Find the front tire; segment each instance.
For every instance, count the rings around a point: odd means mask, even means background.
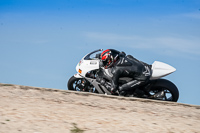
[[[158,79],[155,84],[151,87],[150,92],[151,95],[154,95],[160,92],[163,92],[164,93],[163,97],[159,98],[154,98],[157,100],[170,101],[177,102],[179,97],[179,92],[177,87],[171,82],[167,80],[163,79]]]
[[[73,76],[68,80],[68,90],[79,91],[81,91],[81,87],[80,87],[83,79],[81,78],[77,78]]]
[[[81,91],[88,92],[97,93],[96,89],[92,86],[94,85],[92,85],[87,81],[83,78],[77,78],[73,76],[68,80],[68,83],[67,87],[68,85],[68,90],[77,91]]]

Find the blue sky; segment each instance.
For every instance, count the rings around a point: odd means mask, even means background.
[[[198,0],[106,0],[22,0],[0,0],[0,46],[1,50],[0,55],[0,82],[31,86],[53,88],[62,89],[66,90],[67,81],[72,75],[76,73],[75,66],[84,55],[93,50],[101,48],[105,49],[112,48],[125,52],[147,63],[152,64],[155,60],[164,62],[175,67],[178,70],[165,78],[170,80],[176,84],[180,92],[180,97],[178,102],[200,105],[200,89],[199,85],[200,65],[200,1]]]

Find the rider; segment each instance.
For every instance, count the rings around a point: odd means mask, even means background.
[[[131,86],[131,88],[136,88],[144,83],[149,80],[151,74],[150,67],[149,65],[145,63],[134,58],[133,56],[129,55],[125,56],[127,55],[123,52],[120,52],[113,49],[107,49],[101,53],[101,60],[105,69],[107,69],[111,68],[112,77],[111,84],[111,92],[112,94],[116,94],[116,92],[118,89],[120,93],[124,93],[123,92],[128,90]],[[134,80],[126,84],[119,87],[118,85],[118,81],[120,77],[130,77],[134,79]]]

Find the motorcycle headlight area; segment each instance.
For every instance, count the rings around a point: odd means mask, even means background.
[[[78,71],[81,75],[82,71],[80,68]]]

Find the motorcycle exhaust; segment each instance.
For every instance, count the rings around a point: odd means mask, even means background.
[[[165,96],[165,92],[163,91],[161,91],[153,95],[153,98],[159,99],[160,97],[161,99]]]

